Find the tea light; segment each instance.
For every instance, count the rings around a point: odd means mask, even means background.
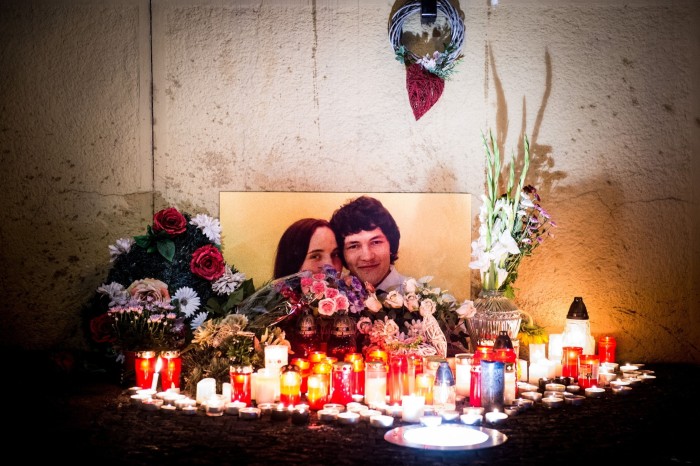
[[[368,407],[362,404],[363,403],[355,402],[351,402],[346,405],[346,411],[353,412],[358,412],[362,410],[367,408]]]
[[[397,404],[395,404],[393,405],[387,405],[384,410],[384,414],[394,417],[402,417],[403,407]]]
[[[143,394],[134,394],[130,396],[131,404],[138,406],[140,406],[142,403],[144,401],[151,398],[150,396]]]
[[[483,415],[485,411],[485,409],[486,408],[482,407],[467,406],[463,408],[463,414],[470,414]]]
[[[156,392],[156,390],[150,389],[139,389],[136,394],[143,395],[148,397],[152,397],[155,396]]]
[[[239,409],[239,419],[250,420],[259,419],[261,415],[261,411],[260,408],[252,407],[245,407]]]
[[[156,411],[160,409],[164,402],[160,399],[150,398],[148,398],[143,400],[140,406],[142,410],[147,411]]]
[[[364,400],[364,395],[358,394],[353,394],[352,397],[353,402],[360,403],[362,403]]]
[[[170,404],[162,404],[160,408],[160,411],[163,412],[175,412],[178,410],[177,409],[174,405]]]
[[[625,379],[617,379],[610,381],[610,384],[611,388],[618,388],[624,386],[629,386],[630,384],[629,380]]]
[[[624,395],[628,394],[632,391],[632,387],[622,385],[617,387],[612,387],[612,393],[615,395]]]
[[[640,378],[636,377],[626,377],[623,379],[630,383],[628,384],[633,386],[638,384],[641,383],[642,380]]]
[[[618,370],[619,364],[614,362],[601,362],[600,364],[600,368],[605,370],[608,372],[615,372]]]
[[[234,415],[238,415],[239,413],[240,408],[246,407],[246,403],[241,401],[233,401],[225,404],[225,413],[227,414]]]
[[[175,406],[177,400],[181,399],[186,398],[186,396],[182,394],[168,391],[164,394],[163,400],[166,405],[173,405]]]
[[[338,412],[342,412],[346,410],[345,405],[338,403],[326,403],[328,404],[324,404],[323,409],[334,409],[338,411]]]
[[[513,405],[518,407],[520,411],[525,410],[526,410],[530,408],[534,405],[534,401],[530,399],[522,398],[517,398],[513,400]]]
[[[655,380],[657,376],[646,373],[642,373],[638,378],[644,382],[650,382]]]
[[[440,414],[444,422],[450,422],[454,421],[459,418],[460,414],[458,411],[454,410],[441,410]]]
[[[346,411],[347,412],[342,412],[337,414],[337,422],[342,425],[353,425],[359,422],[360,417],[359,413]]]
[[[337,409],[333,408],[325,408],[318,411],[317,414],[320,421],[325,422],[331,422],[335,421],[340,413]]]
[[[474,413],[470,412],[471,413],[462,414],[460,417],[461,422],[467,425],[480,425],[483,420],[483,415],[478,413]]]
[[[545,386],[545,391],[558,392],[563,392],[566,390],[566,386],[562,384],[556,383],[547,383]]]
[[[509,416],[513,416],[517,414],[520,410],[520,408],[516,405],[507,405],[503,408],[505,413]]]
[[[598,373],[598,381],[599,385],[605,386],[609,386],[610,382],[610,381],[614,380],[618,377],[615,373],[609,372],[602,372],[602,371]]]
[[[527,391],[529,392],[525,392],[521,393],[521,397],[530,400],[534,402],[540,401],[542,398],[543,394],[536,391]]]
[[[572,406],[577,406],[582,404],[585,397],[581,395],[574,395],[566,397],[564,399],[565,404],[574,405]]]
[[[301,425],[305,424],[309,422],[310,412],[308,408],[297,408],[295,407],[291,414],[291,419],[293,424],[297,425]]]
[[[373,416],[382,414],[381,411],[373,409],[366,409],[359,411],[360,419],[362,421],[369,422],[370,418]]]
[[[196,414],[198,409],[196,405],[186,405],[181,408],[181,413],[184,415],[194,415]]]
[[[559,396],[549,395],[551,396],[546,396],[541,399],[542,403],[545,407],[550,408],[556,408],[560,407],[564,405],[564,398],[560,396]]]
[[[129,395],[134,395],[138,393],[141,389],[141,387],[139,386],[134,386],[129,388],[128,387],[127,391]]]
[[[386,415],[376,415],[370,417],[370,424],[372,427],[383,428],[388,428],[392,426],[394,422],[394,417]]]
[[[271,414],[272,410],[276,409],[277,405],[274,403],[262,403],[257,405],[257,406],[261,411],[261,415],[267,415]]]
[[[185,407],[188,406],[192,406],[196,407],[196,400],[193,399],[186,396],[175,401],[175,407],[181,410]]]
[[[290,416],[290,409],[282,404],[278,404],[275,409],[272,409],[270,414],[273,421],[286,421]]]
[[[223,415],[225,409],[224,404],[218,397],[213,396],[207,400],[205,407],[205,412],[207,416],[212,416],[217,417]]]
[[[425,416],[421,416],[419,420],[421,425],[425,426],[426,427],[433,427],[437,426],[441,424],[443,419],[442,416],[434,415],[429,415]]]
[[[538,389],[538,385],[533,384],[524,382],[519,382],[517,385],[518,391],[520,392],[533,391],[537,391]]]
[[[485,418],[488,422],[492,424],[496,424],[501,422],[508,418],[508,416],[506,413],[496,410],[492,411],[485,414]]]
[[[624,372],[637,371],[639,368],[639,366],[630,364],[626,364],[621,366],[620,365],[620,369],[624,374]]]
[[[560,397],[564,397],[565,395],[565,391],[557,391],[545,390],[543,394],[543,398],[549,397],[551,396]]]
[[[578,385],[568,385],[566,388],[567,391],[571,393],[576,394],[580,391],[580,386]]]
[[[599,387],[593,386],[595,387],[590,387],[585,389],[585,394],[587,397],[594,398],[601,398],[605,392],[605,389]]]

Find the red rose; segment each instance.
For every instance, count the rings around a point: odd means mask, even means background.
[[[205,279],[211,281],[218,279],[225,273],[225,262],[220,250],[211,244],[203,246],[196,250],[193,253],[190,265],[190,269],[192,273]]]
[[[187,220],[176,208],[168,208],[157,212],[154,216],[154,221],[153,228],[154,232],[164,231],[170,235],[177,235],[185,232],[187,225]]]
[[[94,341],[98,343],[113,343],[117,340],[114,335],[114,326],[113,328],[114,319],[110,314],[106,313],[92,319],[90,322],[90,326],[91,336]]]

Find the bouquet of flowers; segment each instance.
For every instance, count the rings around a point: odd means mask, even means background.
[[[195,330],[192,341],[182,353],[184,389],[192,394],[196,392],[197,383],[204,378],[214,378],[217,382],[217,390],[221,390],[223,382],[230,382],[230,365],[250,365],[254,370],[264,366],[264,346],[284,344],[289,346],[289,342],[285,340],[284,333],[277,329],[266,331],[261,335],[257,335],[247,329],[248,319],[242,314],[233,313],[222,317],[217,317],[207,320]]]
[[[378,298],[370,286],[370,295],[365,303],[366,307],[357,323],[358,331],[364,336],[363,351],[373,347],[378,347],[390,352],[414,352],[423,356],[436,355],[446,356],[448,347],[446,334],[457,330],[459,315],[457,311],[462,308],[453,295],[440,289],[430,286],[431,276],[426,276],[419,279],[407,278],[400,290],[392,290],[382,299]]]
[[[250,320],[249,327],[257,331],[279,325],[305,312],[309,312],[321,319],[329,319],[338,314],[358,315],[364,308],[367,291],[357,277],[348,275],[343,276],[331,266],[325,266],[323,272],[315,274],[309,271],[304,271],[274,280],[257,291],[238,307],[237,312],[246,315]]]
[[[202,213],[193,217],[174,208],[167,208],[155,213],[153,224],[148,226],[146,234],[129,238],[121,238],[109,247],[112,265],[105,282],[98,288],[95,296],[84,311],[84,321],[93,343],[121,359],[125,351],[182,349],[192,338],[192,332],[211,316],[224,315],[252,292],[252,281],[225,262],[220,250],[221,226],[218,220]]]
[[[523,257],[531,255],[538,245],[542,243],[546,236],[553,236],[549,228],[557,226],[540,204],[540,197],[534,187],[525,184],[525,178],[529,167],[530,157],[530,148],[527,136],[524,137],[524,167],[515,186],[515,171],[516,159],[514,153],[511,161],[508,181],[505,194],[498,195],[501,166],[500,153],[491,133],[488,140],[482,135],[487,158],[487,194],[483,195],[479,216],[480,223],[478,240],[472,243],[472,259],[470,268],[480,270],[483,290],[499,290],[512,299],[514,295],[513,285],[518,275],[518,269]]]

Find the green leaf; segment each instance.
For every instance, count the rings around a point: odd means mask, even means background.
[[[158,251],[164,258],[170,262],[172,262],[175,252],[175,246],[173,241],[169,239],[159,239],[157,242],[157,247]]]
[[[148,235],[141,235],[137,236],[134,236],[134,240],[137,245],[145,249],[146,249],[150,246],[151,240],[150,236]]]

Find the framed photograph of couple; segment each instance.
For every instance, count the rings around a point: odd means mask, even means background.
[[[432,276],[431,285],[448,291],[459,300],[470,299],[470,271],[471,222],[472,216],[471,195],[464,193],[350,193],[328,192],[220,192],[220,217],[222,227],[222,244],[224,259],[252,279],[256,289],[272,279],[277,243],[287,227],[297,220],[306,217],[329,219],[337,208],[358,196],[365,195],[378,199],[390,212],[398,225],[401,235],[396,268],[402,275],[418,279],[424,276]]]

